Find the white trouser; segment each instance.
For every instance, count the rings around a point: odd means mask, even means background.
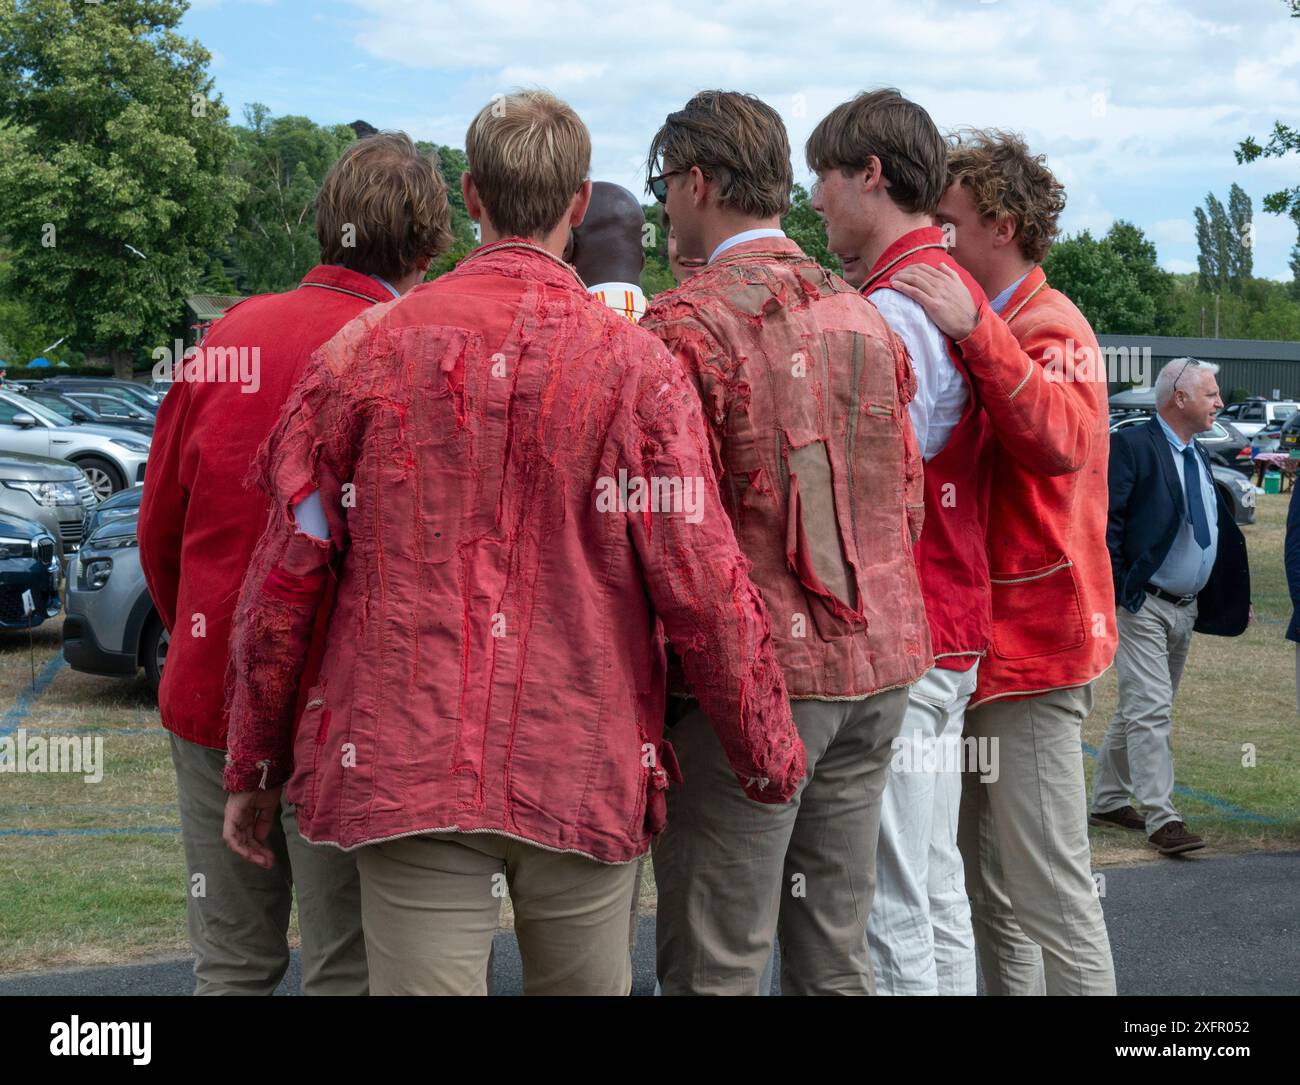
[[[876,893],[867,928],[878,994],[974,995],[976,991],[975,949],[962,858],[957,845],[957,825],[961,798],[962,734],[965,710],[976,686],[978,666],[964,672],[933,667],[911,687],[902,730],[895,743],[883,799],[878,849]]]

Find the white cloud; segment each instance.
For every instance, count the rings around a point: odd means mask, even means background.
[[[1293,118],[1300,95],[1300,23],[1289,19],[1281,2],[1223,4],[1222,0],[1108,0],[1072,7],[1021,0],[887,0],[835,7],[774,0],[663,1],[651,7],[586,3],[575,0],[480,0],[471,4],[432,0],[351,0],[360,14],[354,43],[362,53],[411,72],[438,76],[443,95],[412,120],[419,135],[459,145],[471,116],[493,95],[519,85],[544,85],[565,97],[587,121],[594,139],[593,173],[642,193],[645,147],[662,118],[702,87],[719,87],[755,92],[780,111],[789,127],[797,178],[803,178],[802,143],[824,112],[866,86],[894,85],[927,107],[942,128],[971,124],[1018,129],[1043,153],[1071,192],[1066,228],[1104,230],[1129,192],[1161,218],[1150,232],[1185,262],[1189,220],[1182,219],[1211,189],[1223,195],[1234,178],[1255,197],[1295,183],[1295,161],[1236,166],[1232,152],[1244,135],[1265,135],[1276,118]],[[1125,205],[1118,216],[1143,221]]]

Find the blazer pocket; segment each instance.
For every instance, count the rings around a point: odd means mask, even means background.
[[[994,653],[1004,659],[1024,659],[1048,655],[1080,647],[1085,643],[1087,633],[1072,561],[1063,557],[1060,561],[1037,569],[991,573]]]

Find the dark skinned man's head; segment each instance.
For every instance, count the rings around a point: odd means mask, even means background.
[[[592,184],[591,202],[583,222],[573,230],[566,257],[589,287],[606,282],[639,283],[644,263],[643,233],[644,213],[635,196],[628,190],[610,182],[597,181]]]

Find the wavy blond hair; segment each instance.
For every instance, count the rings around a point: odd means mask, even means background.
[[[1066,204],[1066,191],[1045,164],[1045,155],[1033,155],[1021,135],[1003,130],[967,128],[950,134],[947,167],[948,185],[959,181],[970,193],[975,208],[984,218],[1001,219],[1013,215],[1018,223],[1016,238],[1026,259],[1038,263],[1044,259],[1058,235],[1058,220]]]

